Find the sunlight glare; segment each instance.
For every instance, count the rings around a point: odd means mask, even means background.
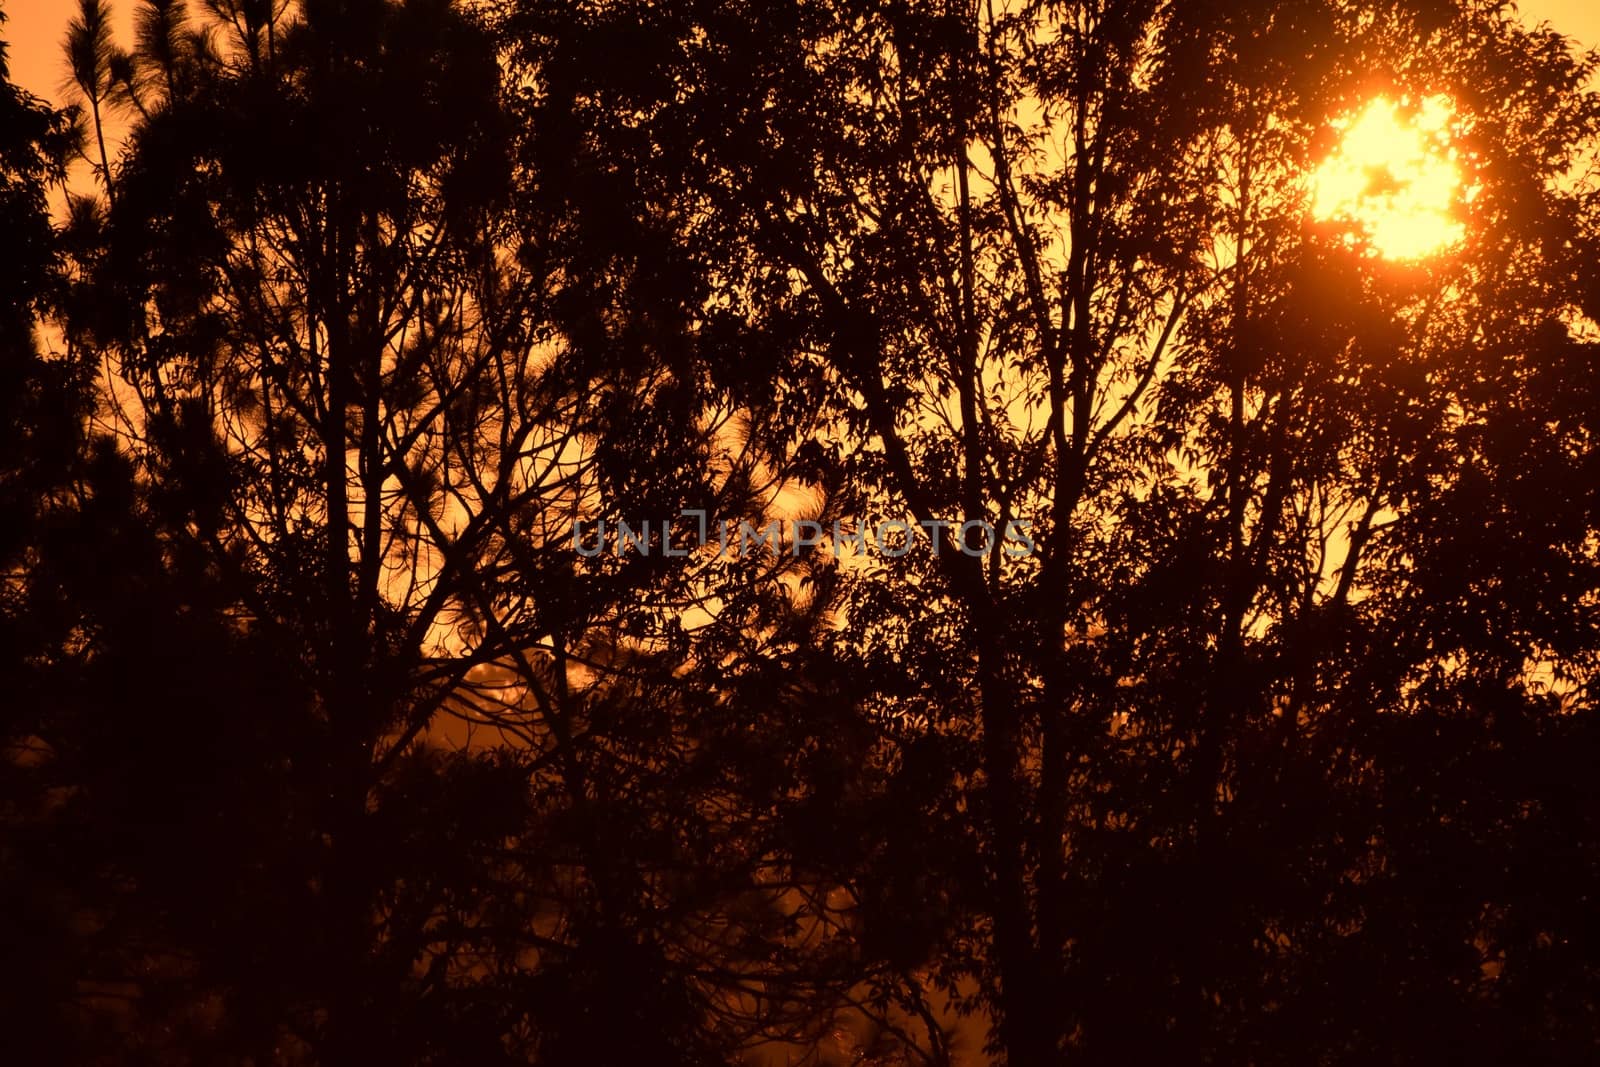
[[[1351,222],[1360,231],[1346,238],[1352,245],[1362,236],[1375,253],[1391,260],[1413,260],[1430,255],[1461,241],[1465,226],[1451,211],[1461,196],[1462,179],[1455,148],[1451,144],[1453,111],[1449,97],[1434,95],[1409,108],[1382,96],[1372,99],[1364,109],[1333,124],[1340,135],[1338,145],[1312,176],[1312,213],[1318,220]]]

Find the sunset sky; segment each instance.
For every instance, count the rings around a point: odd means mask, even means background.
[[[75,0],[0,0],[0,6],[10,18],[3,31],[10,44],[11,79],[36,94],[60,102],[59,83],[61,79],[61,43],[66,25],[77,6]],[[1600,47],[1600,5],[1593,0],[1525,0],[1516,5],[1530,21],[1546,20],[1585,47]],[[119,28],[119,40],[125,45],[131,42],[131,17],[134,6],[133,0],[113,0],[113,8]]]
[[[617,1067],[1029,1067],[1182,1064],[1600,1067],[1600,183],[1600,0],[0,0],[0,861],[0,1048],[0,1063],[269,1067]]]

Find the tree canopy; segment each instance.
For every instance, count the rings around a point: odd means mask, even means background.
[[[75,105],[57,114],[0,79],[0,230],[6,235],[0,442],[3,722],[4,932],[22,984],[6,1019],[28,1062],[193,1064],[1591,1064],[1600,1050],[1597,660],[1600,656],[1600,221],[1596,60],[1490,0],[965,0],[492,0],[138,0],[134,42],[115,42],[103,0],[82,0],[62,56]],[[1375,103],[1426,137],[1451,177],[1437,241],[1391,244],[1368,213],[1320,209],[1318,169]],[[1393,208],[1409,177],[1398,156],[1357,166],[1354,197]],[[130,125],[115,153],[102,130],[113,112]],[[92,180],[65,192],[74,152]]]

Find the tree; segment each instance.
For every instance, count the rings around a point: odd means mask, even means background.
[[[64,49],[67,67],[63,88],[88,106],[89,128],[93,135],[97,154],[94,165],[108,198],[114,198],[113,180],[104,127],[107,112],[117,100],[119,72],[126,68],[129,59],[114,44],[110,18],[110,10],[104,0],[80,0],[78,15],[70,23]]]
[[[48,521],[49,497],[68,478],[68,458],[78,453],[81,393],[70,369],[41,358],[34,334],[35,315],[55,267],[46,201],[48,183],[61,173],[61,155],[66,147],[64,118],[10,83],[6,41],[0,40],[0,240],[8,250],[0,279],[0,426],[0,574],[0,637],[6,650],[0,662],[0,681],[9,697],[0,719],[0,820],[6,831],[0,850],[0,881],[4,910],[0,941],[7,959],[63,958],[71,935],[59,918],[43,909],[54,887],[48,878],[31,875],[24,831],[42,799],[40,784],[30,768],[29,749],[37,738],[36,709],[29,706],[28,658],[49,640],[23,626],[28,599],[24,568],[29,550]],[[67,1030],[52,1008],[71,975],[40,968],[25,984],[8,975],[2,1024],[7,1032],[38,1036],[42,1042],[65,1037]]]
[[[40,352],[33,333],[38,317],[60,305],[64,261],[46,212],[47,184],[61,181],[76,138],[68,114],[52,111],[6,84],[2,102],[9,142],[5,147],[6,312],[4,325],[5,427],[0,487],[6,521],[3,549],[6,591],[0,609],[7,702],[4,722],[6,957],[17,962],[7,979],[7,1051],[31,1062],[145,1062],[170,1042],[195,1039],[189,1004],[147,995],[136,1012],[124,1010],[129,997],[193,984],[193,967],[177,950],[186,921],[211,938],[236,934],[245,913],[235,913],[231,932],[218,905],[242,903],[232,889],[263,855],[249,856],[243,829],[271,807],[260,798],[277,794],[270,769],[251,766],[269,717],[259,713],[288,695],[262,666],[265,650],[238,635],[207,576],[171,553],[160,522],[116,442],[95,417],[95,365],[76,350]],[[232,702],[247,722],[214,718],[220,692],[246,679],[254,684]]]
[[[71,345],[105,371],[109,416],[159,524],[160,559],[199,578],[225,628],[195,680],[235,671],[238,708],[221,734],[203,726],[220,713],[202,684],[139,708],[175,744],[166,777],[194,783],[202,804],[237,794],[205,780],[193,733],[262,769],[228,812],[239,839],[179,860],[180,836],[126,874],[135,911],[188,915],[140,953],[171,963],[133,980],[146,1003],[160,990],[193,1020],[160,1054],[197,1049],[252,1062],[715,1062],[769,1030],[804,1030],[814,998],[793,930],[803,909],[768,861],[766,816],[730,804],[730,778],[760,773],[753,759],[778,760],[701,680],[727,666],[709,634],[692,654],[681,616],[693,601],[738,588],[728,615],[766,611],[772,586],[724,585],[759,565],[704,553],[678,566],[663,551],[578,553],[575,524],[677,518],[684,507],[752,518],[762,503],[706,354],[731,341],[699,323],[705,283],[683,265],[659,210],[619,172],[586,173],[584,153],[563,142],[562,114],[528,90],[517,127],[487,27],[446,2],[226,4],[191,22],[181,4],[144,3],[125,85],[136,110],[107,211],[82,209],[67,234],[74,277],[62,304]],[[169,633],[108,635],[107,677],[126,679],[141,661],[187,675],[148,646]],[[105,706],[88,700],[86,730],[101,744],[143,747],[100,720]],[[143,818],[174,798],[144,785]],[[743,745],[743,766],[719,766],[730,745]],[[613,1005],[632,1004],[630,1026],[616,1026]],[[231,648],[262,650],[241,666]]]
[[[998,1062],[1590,1063],[1596,1051],[1595,719],[1597,201],[1576,166],[1600,132],[1592,62],[1488,2],[1014,3],[444,0],[141,0],[132,53],[111,41],[105,5],[84,1],[66,50],[95,135],[103,198],[79,197],[52,235],[43,202],[71,147],[67,122],[4,85],[0,225],[19,252],[3,298],[4,641],[5,937],[45,968],[16,1004],[33,1060],[165,1063],[963,1062],[978,1031]],[[1422,258],[1388,257],[1365,222],[1310,211],[1309,174],[1347,117],[1379,96],[1404,112],[1449,99],[1462,240]],[[780,518],[816,522],[822,542],[790,528],[752,548],[739,531]],[[107,154],[101,108],[129,116],[125,149]],[[59,354],[35,351],[35,317],[60,330]]]
[[[1591,745],[1595,567],[1592,426],[1550,383],[1588,391],[1594,351],[1567,313],[1592,299],[1593,193],[1556,180],[1594,141],[1591,62],[1490,4],[843,3],[772,5],[606,3],[581,9],[522,2],[524,54],[629,55],[627,65],[583,64],[589,135],[699,205],[680,217],[734,306],[788,328],[768,389],[823,414],[787,425],[843,472],[825,484],[844,513],[903,518],[936,531],[915,551],[841,576],[843,624],[828,649],[879,732],[878,781],[950,840],[838,876],[866,892],[939,900],[931,929],[905,908],[859,909],[875,933],[959,1003],[974,986],[1006,1062],[1425,1062],[1529,1056],[1579,1063],[1593,1054],[1587,906],[1594,857],[1554,842],[1581,840],[1593,798],[1556,755]],[[1475,186],[1462,247],[1411,266],[1382,260],[1360,235],[1307,220],[1303,183],[1330,120],[1382,91],[1413,101],[1444,92],[1457,106],[1459,149]],[[967,538],[1030,520],[1037,552],[1011,558]],[[881,818],[869,826],[887,851],[915,829]]]

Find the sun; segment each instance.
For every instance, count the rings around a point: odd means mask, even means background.
[[[1333,151],[1311,176],[1312,215],[1319,220],[1347,222],[1353,227],[1346,239],[1352,244],[1365,243],[1374,253],[1390,260],[1416,260],[1447,249],[1462,240],[1464,227],[1454,210],[1465,198],[1457,149],[1452,143],[1454,113],[1450,98],[1435,94],[1415,103],[1376,96],[1361,110],[1332,123],[1340,138]]]

